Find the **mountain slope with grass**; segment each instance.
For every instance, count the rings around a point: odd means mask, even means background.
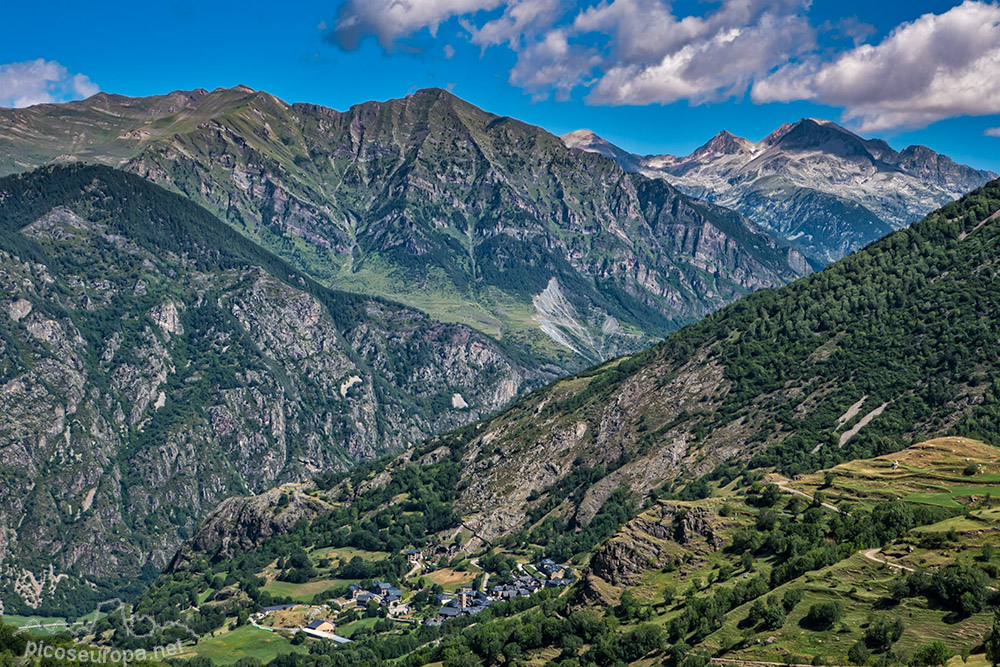
[[[49,168],[0,180],[0,526],[0,582],[4,607],[25,610],[63,600],[88,583],[109,596],[162,568],[207,512],[226,496],[261,492],[283,481],[302,479],[382,456],[500,409],[525,390],[550,378],[525,365],[524,356],[467,327],[437,323],[413,309],[377,299],[328,290],[238,234],[198,205],[137,177],[105,167],[70,166]]]
[[[0,112],[0,171],[8,173],[54,160],[79,159],[118,165],[174,190],[214,211],[240,232],[331,287],[397,300],[446,322],[460,322],[528,349],[539,361],[573,369],[638,349],[753,290],[784,284],[812,270],[798,251],[782,246],[739,214],[685,196],[663,182],[625,173],[612,159],[568,150],[560,140],[542,129],[484,111],[440,89],[420,90],[407,98],[359,104],[343,112],[308,104],[290,105],[266,93],[240,87],[136,99],[101,94],[85,101]]]
[[[759,667],[774,664],[884,666],[987,665],[983,643],[992,628],[1000,554],[993,546],[1000,519],[990,493],[1000,471],[1000,450],[978,441],[950,436],[920,443],[892,455],[856,460],[791,480],[769,470],[749,470],[730,480],[692,480],[676,493],[661,489],[604,513],[603,537],[570,556],[561,550],[566,536],[558,533],[472,546],[458,517],[443,518],[444,534],[425,539],[412,530],[433,504],[449,494],[445,469],[399,475],[384,488],[362,488],[327,477],[302,487],[282,490],[297,502],[329,503],[327,509],[277,535],[236,550],[192,550],[128,609],[158,620],[179,619],[204,635],[197,643],[186,638],[185,656],[234,662],[219,646],[259,647],[261,657],[275,665],[361,664],[373,665],[550,664],[609,667],[614,665],[704,667],[707,663]],[[351,589],[368,589],[374,579],[398,588],[404,604],[387,612],[378,602],[356,603]],[[325,618],[353,642],[341,646],[297,634],[311,618]],[[495,599],[468,617],[454,605],[441,605],[463,588]],[[960,481],[947,504],[911,492],[921,485],[937,485],[943,480]],[[553,584],[510,600],[494,592],[531,580]],[[165,632],[138,641],[114,631],[110,641],[133,648],[170,639]],[[420,547],[418,565],[407,561],[403,547]],[[276,657],[306,645],[308,650],[293,658]],[[270,502],[276,521],[289,512]],[[439,623],[440,609],[451,609],[456,615]],[[402,513],[393,509],[393,498],[405,497]],[[113,622],[103,621],[97,632],[114,630]],[[239,622],[254,612],[252,630]],[[353,486],[353,501],[343,494]]]

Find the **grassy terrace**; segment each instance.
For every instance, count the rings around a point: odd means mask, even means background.
[[[830,470],[834,476],[830,487],[826,486],[824,473],[814,473],[788,483],[789,487],[811,495],[820,490],[833,503],[849,502],[870,505],[893,498],[953,508],[966,507],[988,496],[1000,498],[1000,450],[984,443],[964,438],[939,438],[915,445],[897,453],[871,459],[857,460],[839,465]],[[971,465],[976,467],[976,474],[965,474]]]
[[[797,656],[843,656],[854,643],[861,639],[873,613],[902,619],[906,629],[893,650],[909,653],[933,640],[942,640],[953,646],[973,646],[978,644],[993,618],[989,613],[977,614],[955,623],[947,611],[931,608],[924,600],[908,599],[891,608],[882,602],[888,596],[889,584],[899,576],[897,570],[874,562],[858,554],[846,560],[783,585],[774,591],[780,598],[787,590],[802,589],[805,595],[779,629],[748,636],[741,624],[748,614],[750,603],[739,607],[729,613],[725,625],[706,639],[705,646],[714,650],[730,649],[724,657],[763,661],[784,662],[784,649]],[[839,602],[844,608],[844,617],[829,630],[819,631],[805,628],[801,623],[811,605],[831,601]]]
[[[266,662],[280,654],[293,653],[308,653],[308,646],[304,645],[294,646],[281,634],[245,625],[232,630],[221,630],[216,632],[214,636],[203,637],[196,645],[190,647],[190,652],[181,656],[187,658],[203,656],[218,664],[231,664],[242,658],[251,657]]]

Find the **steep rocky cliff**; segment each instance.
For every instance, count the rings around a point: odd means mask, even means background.
[[[148,574],[162,568],[205,514],[226,496],[262,492],[282,481],[300,479],[400,450],[427,437],[498,410],[523,391],[549,377],[523,366],[518,355],[468,327],[437,323],[418,312],[389,302],[327,290],[240,236],[203,209],[139,178],[106,168],[73,166],[46,169],[0,180],[0,477],[0,583],[7,608],[29,599],[12,591],[37,590],[33,604],[66,598],[82,580],[119,587],[145,568]]]
[[[458,321],[526,348],[539,359],[574,368],[641,348],[665,334],[753,290],[781,285],[811,270],[800,253],[780,246],[747,219],[713,206],[695,202],[662,182],[626,173],[610,159],[568,150],[558,138],[539,128],[489,113],[439,89],[422,90],[403,99],[360,104],[342,112],[310,104],[290,105],[266,93],[241,87],[135,99],[100,94],[86,101],[0,112],[0,170],[13,171],[52,160],[79,159],[116,164],[180,192],[217,213],[239,231],[328,285],[365,294],[385,296],[422,310],[441,321]]]

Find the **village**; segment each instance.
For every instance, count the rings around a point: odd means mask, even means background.
[[[575,580],[569,569],[545,557],[534,564],[518,564],[515,572],[500,572],[503,582],[489,586],[489,573],[482,573],[477,586],[469,583],[460,584],[454,590],[437,593],[417,609],[413,603],[419,592],[406,590],[384,581],[373,581],[368,585],[353,583],[347,586],[343,596],[331,599],[322,604],[294,603],[268,606],[251,615],[250,624],[255,628],[271,632],[287,632],[343,644],[349,643],[353,640],[338,633],[338,625],[348,625],[362,619],[382,620],[384,624],[439,625],[451,619],[479,614],[493,604],[531,595],[543,589],[568,586]],[[426,567],[420,550],[408,550],[403,553],[417,572]]]

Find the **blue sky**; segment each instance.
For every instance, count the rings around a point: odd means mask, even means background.
[[[0,28],[0,106],[20,106],[37,101],[74,99],[100,90],[128,95],[150,95],[176,90],[245,84],[291,101],[308,101],[341,109],[366,100],[399,97],[420,87],[441,86],[488,110],[534,123],[558,134],[585,127],[634,152],[686,154],[723,128],[756,141],[781,124],[807,116],[831,118],[866,136],[881,136],[897,148],[919,142],[979,168],[1000,169],[1000,126],[1000,6],[993,2],[875,2],[810,0],[581,0],[353,0],[318,2],[251,2],[99,3],[20,3],[7,7]]]

